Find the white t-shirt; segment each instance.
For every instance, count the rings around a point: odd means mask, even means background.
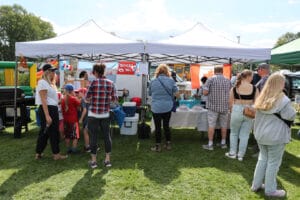
[[[57,106],[58,104],[58,98],[57,91],[52,87],[51,86],[46,80],[42,79],[40,80],[39,81],[36,89],[36,93],[35,102],[37,105],[42,105],[42,103],[39,92],[42,90],[47,90],[47,105],[52,105]]]

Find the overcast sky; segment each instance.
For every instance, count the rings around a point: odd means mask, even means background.
[[[164,39],[167,37],[177,35],[189,29],[198,22],[203,23],[211,29],[220,33],[232,40],[236,40],[239,35],[241,43],[261,47],[273,47],[279,37],[287,32],[291,32],[295,33],[300,32],[300,0],[250,0],[246,1],[240,0],[210,0],[206,1],[198,0],[42,0],[0,0],[0,5],[8,5],[19,4],[29,12],[51,23],[56,33],[60,34],[77,27],[90,19],[92,19],[105,30],[109,32],[113,32],[122,37],[135,40],[155,40]]]

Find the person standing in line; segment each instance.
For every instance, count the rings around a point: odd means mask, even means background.
[[[93,65],[93,73],[96,79],[92,81],[88,89],[86,96],[86,100],[90,104],[88,112],[88,128],[90,136],[91,160],[88,162],[91,168],[97,168],[97,149],[98,127],[102,128],[100,129],[104,137],[105,157],[104,163],[105,167],[112,167],[110,156],[112,147],[112,143],[110,133],[110,103],[118,103],[118,98],[116,94],[116,90],[113,82],[106,78],[104,74],[106,66],[102,63]]]
[[[178,92],[178,89],[175,82],[171,76],[168,66],[165,64],[160,64],[156,69],[154,77],[156,78],[151,81],[149,88],[149,94],[152,98],[151,110],[153,114],[153,116],[155,127],[155,138],[156,144],[152,147],[150,151],[161,152],[161,120],[163,120],[163,126],[166,142],[164,146],[167,150],[171,150],[171,133],[169,123],[171,115],[171,111],[173,106],[173,101],[175,93]]]
[[[256,84],[255,86],[258,88],[259,92],[261,92],[270,74],[270,68],[269,64],[265,63],[260,63],[257,68],[257,74],[259,75],[260,79]],[[254,155],[253,153],[252,157],[257,157],[259,149],[257,143],[255,143],[253,147]]]
[[[231,111],[230,128],[230,151],[224,154],[226,156],[233,159],[238,158],[239,161],[242,161],[247,149],[248,142],[249,136],[253,126],[253,119],[243,115],[243,109],[247,106],[252,106],[259,93],[256,87],[253,85],[251,83],[253,75],[252,71],[248,70],[245,70],[238,74],[235,86],[231,89],[230,94],[229,106]]]
[[[75,96],[74,89],[73,85],[67,83],[64,87],[65,92],[64,93],[64,97],[61,102],[61,107],[63,116],[64,124],[64,129],[65,143],[68,150],[67,151],[68,154],[74,153],[78,153],[79,152],[77,148],[78,144],[78,140],[80,136],[79,130],[79,126],[78,111],[80,108],[81,104],[80,100],[76,97]],[[70,145],[71,140],[72,142],[72,148]]]
[[[226,141],[227,132],[228,124],[229,100],[229,95],[231,87],[231,83],[229,79],[225,78],[223,75],[223,66],[217,66],[213,69],[215,74],[213,77],[209,78],[204,86],[203,94],[208,96],[208,98],[206,106],[208,110],[208,138],[209,140],[207,145],[202,145],[203,149],[210,150],[214,150],[213,143],[214,136],[216,124],[219,119],[221,130],[221,148],[223,149],[227,148]]]
[[[295,109],[291,103],[290,99],[282,92],[285,85],[285,77],[279,73],[275,73],[270,76],[266,82],[261,92],[254,105],[256,109],[256,115],[254,123],[254,135],[257,141],[260,150],[254,174],[251,190],[256,192],[260,189],[264,189],[266,196],[275,197],[284,197],[287,193],[283,190],[278,190],[277,187],[276,179],[285,149],[285,145],[291,141],[291,130],[284,120],[292,121],[295,119],[296,113]]]
[[[39,106],[38,110],[38,114],[40,118],[41,123],[41,127],[39,133],[36,146],[36,152],[35,159],[42,159],[42,154],[47,144],[48,137],[50,138],[50,142],[54,160],[60,160],[65,159],[68,157],[60,154],[59,142],[60,138],[59,129],[59,125],[58,102],[58,97],[56,87],[53,83],[53,79],[55,76],[55,72],[56,68],[49,64],[45,64],[42,69],[43,71],[43,75],[41,80],[39,80],[36,90],[36,96],[35,100],[37,105]]]

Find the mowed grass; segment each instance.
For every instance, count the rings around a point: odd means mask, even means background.
[[[63,161],[53,161],[49,144],[46,149],[44,158],[37,161],[34,158],[36,141],[38,129],[33,121],[27,133],[22,132],[22,139],[13,139],[12,127],[0,133],[0,199],[105,199],[109,200],[114,199],[193,199],[228,199],[232,200],[239,199],[266,199],[263,192],[255,193],[249,191],[257,158],[251,158],[252,150],[249,149],[243,162],[226,158],[223,154],[227,151],[217,147],[212,151],[202,150],[201,145],[207,142],[206,133],[202,134],[193,129],[172,129],[173,150],[159,153],[150,152],[150,147],[154,142],[154,137],[144,140],[140,140],[136,136],[128,136],[120,135],[118,129],[114,130],[113,137],[112,167],[108,169],[103,167],[102,162],[104,157],[103,148],[103,141],[99,138],[100,148],[98,156],[99,167],[93,170],[88,167],[87,162],[91,158],[89,154],[83,152],[77,155],[70,155],[68,159]],[[287,146],[279,173],[278,180],[279,187],[287,190],[287,199],[295,200],[300,199],[300,158],[296,156],[300,154],[300,140],[296,134],[298,127],[294,126],[293,131],[293,140]],[[62,153],[66,152],[63,141],[60,143]],[[249,147],[253,142],[253,137],[251,137]],[[81,150],[84,142],[80,140]]]

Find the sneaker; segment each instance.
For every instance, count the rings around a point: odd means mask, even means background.
[[[256,187],[252,185],[251,187],[251,191],[254,192],[258,192],[260,190],[264,190],[265,186],[263,183],[260,187]]]
[[[94,161],[88,161],[88,165],[93,169],[97,168],[98,167],[96,162]]]
[[[239,162],[240,161],[243,161],[243,157],[238,157]]]
[[[206,150],[210,150],[210,151],[214,150],[213,145],[207,145],[209,144],[205,145],[202,145],[202,148]]]
[[[220,145],[221,149],[227,149],[227,144],[222,144]]]
[[[276,191],[269,193],[264,194],[269,197],[285,197],[286,193],[285,190],[274,190]]]
[[[231,154],[228,152],[224,154],[226,155],[225,156],[232,159],[236,159],[236,154]]]
[[[84,152],[88,153],[92,152],[91,151],[90,147],[85,147],[84,145]]]
[[[110,161],[104,161],[104,166],[107,167],[111,167],[112,165]]]
[[[151,151],[157,152],[161,152],[161,145],[159,144],[154,145],[156,146],[151,147]]]
[[[67,150],[67,154],[72,154],[73,152],[71,148],[70,148]]]
[[[166,145],[165,143],[164,147],[166,150],[171,150],[172,149],[171,142],[166,142]]]

